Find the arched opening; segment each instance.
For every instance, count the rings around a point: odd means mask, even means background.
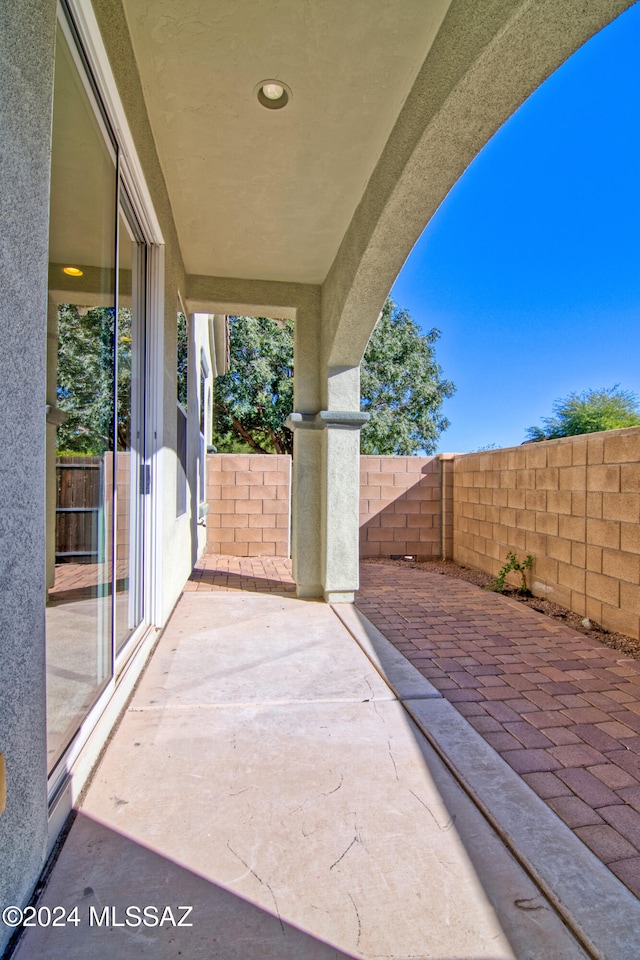
[[[570,393],[617,384],[636,393],[640,388],[636,357],[640,343],[640,328],[637,323],[640,283],[638,278],[640,193],[637,178],[640,144],[637,126],[628,120],[640,95],[640,80],[634,59],[640,32],[640,7],[634,6],[584,45],[545,82],[494,135],[446,197],[415,246],[394,284],[393,297],[427,329],[436,325],[444,334],[438,345],[438,359],[458,390],[445,407],[452,426],[440,439],[440,449],[464,452],[491,446],[504,447],[523,442],[528,427],[551,411],[553,401]]]

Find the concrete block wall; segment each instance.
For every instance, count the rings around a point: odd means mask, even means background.
[[[207,518],[206,553],[241,556],[275,556],[288,557],[290,553],[290,511],[291,459],[288,455],[212,454],[207,456],[207,488],[209,511]]]
[[[530,578],[532,591],[557,602],[582,615],[593,618],[608,629],[621,631],[634,637],[640,637],[640,428],[631,428],[454,457],[454,560],[495,575],[503,564],[508,550],[514,550],[521,559],[529,553],[535,558]]]
[[[272,555],[289,556],[291,460],[287,455],[208,455],[208,480],[207,553],[246,556]],[[360,551],[362,557],[386,557],[409,554],[425,558],[439,556],[442,550],[441,505],[441,465],[438,457],[384,457],[362,456],[360,495]],[[452,550],[451,495],[448,500],[448,545]]]
[[[453,504],[454,490],[454,462],[456,455],[452,453],[444,453],[439,455],[441,473],[440,502],[441,548],[441,557],[445,559],[452,559],[454,546]]]
[[[117,453],[116,466],[117,501],[116,557],[116,561],[119,566],[128,563],[130,552],[131,525],[130,506],[131,464],[131,454],[127,451],[120,451]]]
[[[118,451],[116,463],[117,505],[116,550],[117,577],[126,576],[127,564],[129,560],[130,540],[130,510],[131,460],[129,451]],[[113,452],[108,451],[103,454],[103,473],[105,486],[104,493],[104,505],[106,516],[106,537],[110,538],[113,520],[112,508],[113,504]]]
[[[640,637],[640,427],[621,430],[465,455],[444,454],[432,457],[361,457],[360,516],[360,555],[365,558],[413,555],[421,559],[444,556],[495,575],[512,549],[522,560],[529,552],[535,559],[529,578],[532,590],[602,624],[605,628]],[[212,455],[208,458],[207,552],[243,556],[289,556],[291,462],[288,456]]]
[[[364,558],[412,555],[421,558],[441,557],[441,465],[438,457],[388,456],[360,456],[360,556]]]

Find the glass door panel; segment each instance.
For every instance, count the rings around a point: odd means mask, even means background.
[[[144,411],[146,250],[134,218],[125,208],[120,210],[119,223],[117,362],[116,481],[115,565],[116,569],[115,612],[115,637],[116,653],[120,652],[131,634],[142,620],[142,606],[144,527],[143,498],[146,488]]]
[[[116,155],[99,110],[79,70],[65,23],[58,23],[53,113],[47,373],[47,711],[49,768],[54,766],[113,673],[112,593],[113,441],[115,302],[115,232],[117,201]]]

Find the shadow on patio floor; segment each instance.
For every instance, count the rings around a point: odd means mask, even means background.
[[[402,702],[331,607],[272,592],[205,585],[205,591],[184,592],[96,773],[39,904],[86,911],[92,904],[119,908],[130,906],[194,906],[193,928],[51,927],[26,932],[14,960],[86,960],[137,960],[142,957],[235,960],[342,957],[396,960],[538,960],[542,957],[582,960],[587,956],[551,904],[472,801],[472,783],[457,780],[422,732],[444,726],[475,752],[472,729],[436,691]],[[588,859],[572,861],[572,849],[556,842],[562,862],[564,893],[573,883],[580,906],[577,928],[594,914],[596,949],[609,960],[627,960],[640,928],[638,903],[611,875],[604,893]],[[509,780],[487,762],[488,788],[509,804]],[[275,561],[267,562],[257,579],[282,584]],[[257,565],[239,566],[225,575],[256,580]],[[585,898],[585,883],[603,905],[607,918]],[[529,830],[546,837],[548,827],[534,818]],[[516,801],[516,815],[525,821],[530,813]]]

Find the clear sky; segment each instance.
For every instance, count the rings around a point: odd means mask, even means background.
[[[442,407],[452,426],[440,437],[439,450],[467,452],[491,444],[506,446],[522,443],[526,429],[552,413],[553,400],[588,389],[619,385],[640,395],[640,67],[640,2],[585,45],[546,82],[495,135],[451,191],[420,238],[395,283],[391,295],[425,330],[435,326],[442,332],[435,351],[445,377],[456,383],[456,394]]]

